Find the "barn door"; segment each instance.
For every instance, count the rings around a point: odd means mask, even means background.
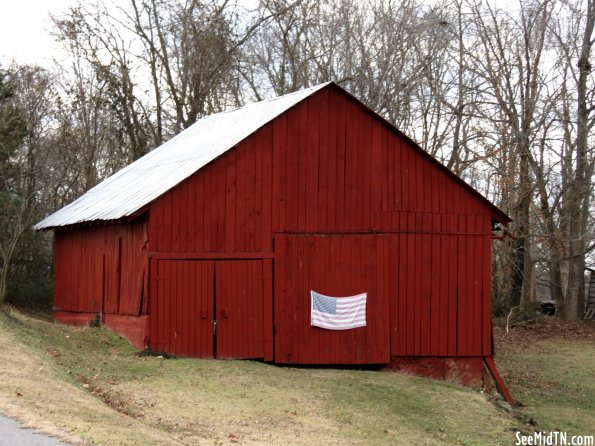
[[[157,297],[153,315],[151,342],[153,349],[177,355],[204,358],[264,358],[264,334],[263,299],[264,295],[263,264],[262,260],[231,260],[227,261],[199,260],[159,260],[158,264],[157,287]]]
[[[263,298],[262,261],[258,260],[236,261],[216,261],[216,295],[215,304],[217,324],[216,339],[216,357],[221,358],[264,358],[263,333]]]
[[[327,236],[299,235],[280,235],[275,237],[275,361],[283,363],[322,364],[343,364],[386,363],[390,361],[389,305],[391,289],[391,241],[390,236],[374,235],[337,235]],[[344,297],[367,293],[366,314],[366,326],[343,330],[330,330],[311,325],[311,290],[327,296]]]
[[[152,345],[154,350],[177,355],[204,358],[213,357],[214,347],[213,317],[214,311],[214,265],[212,261],[174,260],[160,260],[158,263],[156,308],[153,306]]]

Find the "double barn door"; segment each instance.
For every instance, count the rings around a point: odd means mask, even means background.
[[[264,335],[264,291],[266,273],[262,260],[158,260],[156,265],[157,273],[157,293],[151,333],[151,344],[154,350],[167,352],[176,355],[204,358],[265,358]]]

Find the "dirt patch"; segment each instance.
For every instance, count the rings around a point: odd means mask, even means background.
[[[87,377],[83,375],[79,375],[78,380],[89,393],[100,400],[108,406],[120,413],[136,419],[142,419],[143,415],[142,411],[131,403],[131,401],[119,395],[112,391],[104,389],[100,384],[100,383],[91,378]]]

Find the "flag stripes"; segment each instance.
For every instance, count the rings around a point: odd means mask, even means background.
[[[366,326],[366,309],[367,293],[346,297],[341,297],[337,298],[323,295],[311,290],[311,325],[323,328],[335,330],[342,330]]]

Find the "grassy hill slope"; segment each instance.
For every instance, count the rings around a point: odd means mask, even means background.
[[[387,372],[314,368],[280,367],[253,361],[222,361],[168,358],[138,355],[125,340],[103,328],[80,328],[68,327],[12,310],[7,314],[0,311],[0,412],[19,419],[24,425],[36,427],[74,443],[89,444],[194,444],[216,445],[237,444],[286,444],[295,445],[328,444],[506,445],[513,444],[515,430],[531,431],[534,427],[522,420],[542,417],[548,422],[548,410],[532,406],[510,412],[498,407],[485,395],[460,386]],[[594,420],[584,407],[580,397],[565,408],[575,420],[574,428],[580,430]],[[541,392],[525,394],[521,383],[517,386],[514,369],[504,369],[504,374],[513,381],[511,390],[526,399],[542,396]],[[578,359],[588,363],[581,373],[595,373],[595,366],[586,353]],[[503,355],[506,361],[516,364],[512,350]],[[595,345],[591,344],[590,358],[595,357]],[[583,390],[592,397],[592,386]]]

